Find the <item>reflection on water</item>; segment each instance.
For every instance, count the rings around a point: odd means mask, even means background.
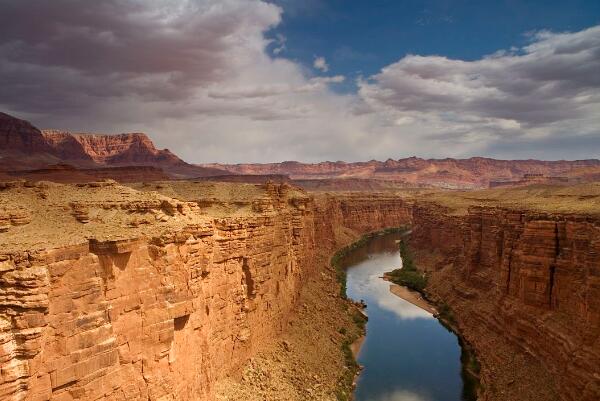
[[[402,265],[396,242],[400,237],[397,233],[375,238],[367,245],[354,251],[342,261],[347,268],[347,281],[348,295],[355,300],[363,299],[367,304],[369,319],[367,326],[367,336],[357,360],[365,368],[359,377],[355,394],[355,401],[460,401],[462,388],[460,356],[460,348],[456,337],[445,329],[431,314],[392,294],[389,290],[389,283],[380,278],[384,273]]]
[[[355,300],[370,298],[369,307],[373,301],[376,302],[378,307],[393,313],[400,319],[413,319],[418,318],[433,319],[432,315],[426,311],[400,299],[389,291],[390,283],[381,279],[383,273],[401,266],[401,259],[398,252],[379,252],[381,253],[367,255],[363,261],[348,270],[348,294]]]
[[[409,391],[398,390],[388,394],[383,394],[376,399],[379,401],[430,401],[430,399]]]

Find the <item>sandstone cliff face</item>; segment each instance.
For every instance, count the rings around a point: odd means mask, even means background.
[[[62,160],[66,160],[86,162],[93,166],[95,161],[86,151],[82,143],[75,137],[68,132],[54,131],[42,131],[42,136],[46,142],[51,148],[50,152]]]
[[[109,135],[87,134],[72,134],[73,138],[81,144],[86,154],[90,156],[94,161],[100,164],[142,164],[152,162],[165,162],[174,164],[183,163],[183,161],[166,149],[164,150],[158,150],[148,136],[142,133],[126,133],[128,134]]]
[[[0,239],[4,245],[0,260],[0,399],[7,400],[211,400],[214,381],[235,370],[257,351],[258,344],[281,333],[297,300],[303,282],[317,271],[316,253],[329,252],[338,246],[335,232],[337,224],[346,224],[348,237],[389,224],[406,224],[411,209],[399,199],[382,199],[382,208],[375,207],[373,197],[344,200],[320,199],[316,201],[286,185],[268,185],[262,190],[226,186],[253,191],[252,198],[240,200],[235,211],[216,216],[210,210],[222,210],[215,199],[209,209],[189,187],[186,198],[177,200],[133,191],[111,184],[92,188],[57,186],[46,188],[11,187],[2,201],[30,199],[30,209],[43,190],[45,201],[57,206],[48,210],[30,210],[29,221],[16,212],[6,212],[6,221],[19,220]],[[56,213],[66,221],[62,236],[46,242],[25,235],[37,224]],[[63,205],[53,193],[60,189],[70,194]],[[84,243],[70,231],[92,233]],[[18,249],[18,243],[29,243],[27,249]],[[183,189],[161,188],[183,194]],[[157,229],[141,228],[150,225]]]
[[[490,399],[553,399],[552,391],[542,395],[536,379],[547,371],[550,385],[562,400],[592,401],[600,398],[600,220],[596,217],[572,214],[552,214],[487,207],[473,207],[464,215],[453,215],[445,208],[431,204],[418,204],[414,211],[414,229],[411,241],[413,247],[421,251],[437,252],[441,257],[435,262],[430,291],[451,306],[467,338],[482,356],[484,381]],[[522,371],[524,376],[510,379],[507,383],[498,383],[502,374],[497,367],[504,365],[509,369],[516,369],[515,354],[502,351],[501,342],[533,358]],[[535,398],[531,398],[518,391],[525,391],[528,384],[536,388]]]
[[[186,166],[184,162],[167,149],[161,150],[157,149],[147,135],[142,133],[126,133],[113,135],[107,134],[93,134],[75,133],[53,130],[45,130],[41,132],[45,140],[52,148],[52,153],[63,160],[75,161],[79,160],[92,162],[98,165],[120,166],[125,165],[167,165],[172,167],[177,165]]]
[[[395,195],[359,193],[337,196],[325,194],[317,198],[315,213],[317,217],[316,222],[320,238],[336,242],[335,246],[341,247],[346,244],[340,244],[338,238],[344,234],[338,231],[352,231],[356,233],[364,233],[388,227],[395,227],[411,225],[412,219],[412,203]]]
[[[362,233],[392,226],[413,224],[412,244],[420,256],[436,255],[421,264],[432,269],[429,291],[452,307],[461,330],[480,355],[486,400],[597,400],[600,394],[600,225],[597,217],[584,214],[555,214],[494,207],[471,207],[467,213],[456,213],[439,205],[416,200],[414,204],[392,194],[309,195],[286,184],[263,185],[176,182],[126,187],[106,182],[75,186],[15,183],[0,185],[0,394],[2,400],[97,400],[212,400],[214,382],[233,372],[255,354],[262,342],[278,337],[285,327],[305,282],[314,278],[327,256]]]

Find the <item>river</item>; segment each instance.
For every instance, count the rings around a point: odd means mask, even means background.
[[[355,300],[364,300],[367,304],[368,321],[366,338],[358,355],[358,361],[364,368],[357,381],[354,397],[354,401],[462,401],[470,399],[463,387],[463,381],[461,375],[461,349],[456,336],[441,325],[439,321],[429,313],[389,292],[390,283],[381,278],[383,273],[402,266],[396,240],[400,239],[400,234],[390,234],[373,238],[368,244],[353,251],[344,258],[342,262],[347,269],[347,295]]]

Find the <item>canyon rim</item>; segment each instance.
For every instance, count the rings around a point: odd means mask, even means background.
[[[600,7],[596,1],[550,2],[396,2],[252,0],[105,0],[94,2],[0,0],[0,329],[0,401],[600,401],[600,109]]]

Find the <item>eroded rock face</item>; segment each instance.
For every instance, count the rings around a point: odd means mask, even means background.
[[[31,220],[30,214],[26,208],[22,207],[4,207],[0,209],[0,232],[5,232],[9,230],[12,226],[16,226],[28,224]]]
[[[45,141],[51,148],[51,153],[63,160],[72,161],[89,161],[101,165],[113,166],[134,165],[186,165],[183,161],[169,151],[157,149],[147,135],[142,133],[98,134],[72,133],[54,130],[43,130],[42,134]]]
[[[119,239],[92,239],[82,243],[32,251],[13,251],[0,255],[0,398],[4,400],[211,400],[216,380],[236,370],[254,354],[261,342],[278,335],[286,325],[303,283],[321,267],[316,262],[316,252],[330,253],[337,245],[333,232],[339,223],[355,233],[378,229],[392,222],[396,225],[408,223],[411,208],[400,199],[384,198],[380,209],[376,207],[377,199],[372,197],[338,200],[326,198],[315,200],[285,185],[267,184],[261,197],[250,203],[251,213],[210,218],[194,202],[156,198],[126,201],[107,198],[108,193],[134,195],[109,181],[91,189],[102,192],[108,213],[151,214],[157,219],[144,224],[169,224],[170,219],[186,219],[192,215],[201,215],[188,224],[155,236],[120,235]],[[98,200],[65,202],[64,215],[91,229],[96,224],[89,214],[101,206]]]
[[[600,393],[600,271],[600,225],[597,217],[580,214],[556,214],[476,206],[459,215],[441,206],[417,200],[414,204],[393,195],[378,194],[310,195],[286,184],[249,185],[175,182],[126,187],[107,181],[75,186],[51,184],[33,186],[20,182],[1,185],[2,221],[11,226],[0,237],[0,398],[10,400],[90,400],[94,399],[211,400],[215,381],[233,372],[255,354],[262,342],[278,337],[286,325],[304,284],[323,266],[317,262],[362,233],[392,226],[413,225],[412,246],[419,251],[418,265],[432,269],[430,292],[450,305],[463,332],[481,357],[485,400],[597,400]],[[42,238],[47,224],[58,226],[51,238]],[[429,264],[421,254],[437,256]]]
[[[116,165],[123,164],[131,165],[153,163],[168,163],[172,164],[183,163],[179,158],[167,150],[161,150],[157,149],[147,135],[140,133],[127,133],[115,135],[83,134],[71,134],[74,139],[80,143],[86,154],[90,156],[94,161],[100,164]]]
[[[496,208],[472,207],[466,215],[454,216],[442,207],[430,204],[415,206],[412,245],[419,250],[439,253],[440,257],[431,267],[435,269],[430,290],[434,295],[447,302],[452,307],[465,334],[482,356],[484,378],[490,399],[510,399],[511,387],[526,386],[529,379],[532,387],[539,386],[535,381],[538,361],[540,372],[547,371],[550,379],[548,383],[562,400],[600,400],[600,221],[592,216],[525,212]],[[524,376],[514,378],[505,383],[504,396],[500,397],[498,365],[510,368],[514,355],[503,355],[499,349],[501,340],[532,358],[530,369],[523,372]],[[521,394],[519,399],[553,399],[541,397],[531,398]]]

